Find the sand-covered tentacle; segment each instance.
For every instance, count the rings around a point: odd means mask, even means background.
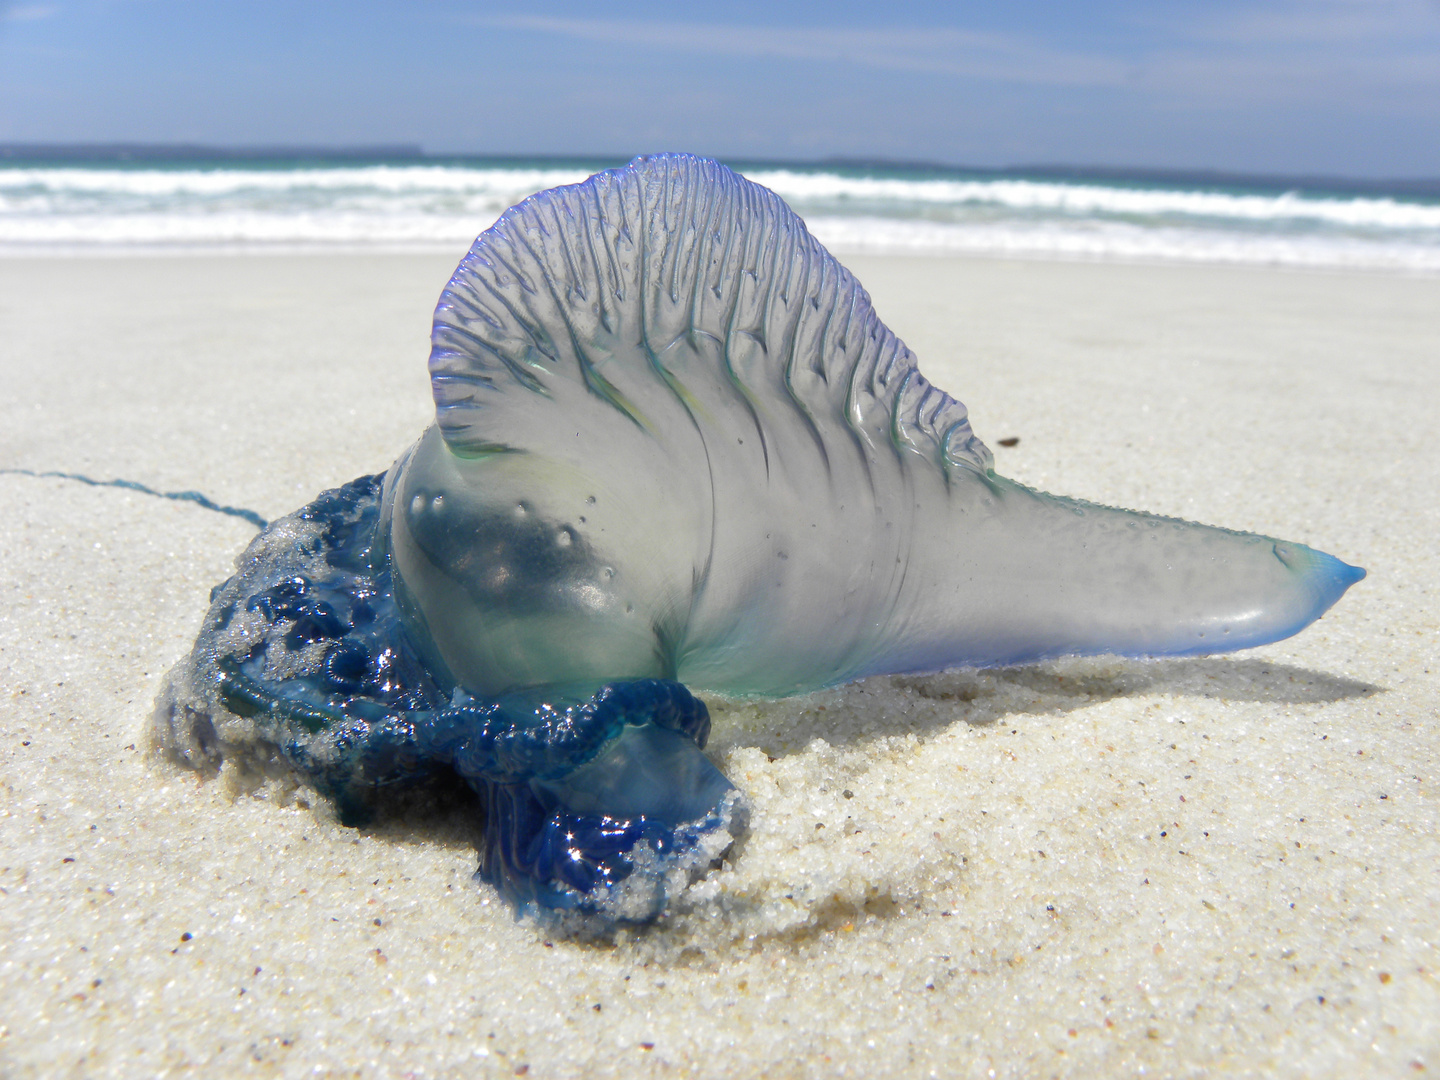
[[[569,702],[557,691],[446,710],[415,728],[414,750],[420,757],[451,766],[480,793],[486,814],[480,873],[517,904],[541,909],[601,913],[608,919],[645,920],[661,912],[668,895],[722,854],[749,823],[745,800],[702,752],[710,728],[707,708],[681,685],[660,679],[608,685],[587,700]]]

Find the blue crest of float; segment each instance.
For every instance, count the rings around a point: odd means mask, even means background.
[[[265,529],[215,594],[204,631],[156,708],[159,742],[199,765],[269,756],[335,800],[344,819],[359,820],[392,795],[446,772],[461,775],[481,798],[486,824],[481,873],[520,904],[637,920],[655,915],[678,886],[710,865],[745,826],[743,799],[702,753],[709,715],[687,688],[733,695],[787,695],[873,674],[1017,663],[1071,654],[1186,655],[1246,648],[1295,634],[1327,610],[1365,572],[1300,544],[1046,495],[997,476],[960,403],[927,382],[906,346],[879,320],[866,293],[777,196],[710,160],[666,154],[528,198],[476,239],[436,308],[430,367],[437,420],[383,477],[361,478]]]

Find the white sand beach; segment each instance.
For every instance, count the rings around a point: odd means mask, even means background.
[[[712,701],[711,756],[753,803],[752,832],[709,889],[655,926],[600,944],[548,939],[475,880],[473,825],[460,812],[349,830],[316,805],[244,797],[145,753],[148,716],[165,672],[188,651],[208,602],[255,528],[198,506],[61,479],[0,474],[0,1076],[775,1077],[1425,1076],[1440,1071],[1440,469],[1440,278],[1248,268],[868,256],[845,258],[932,381],[964,400],[1001,473],[1040,489],[1297,540],[1370,571],[1323,619],[1293,639],[1233,656],[1150,662],[1094,658],[994,671],[882,678],[773,704]],[[125,479],[278,517],[353,476],[384,470],[432,417],[425,363],[430,314],[453,256],[352,255],[0,258],[0,467]]]

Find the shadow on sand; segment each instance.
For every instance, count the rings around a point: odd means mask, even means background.
[[[855,745],[883,735],[933,733],[959,721],[982,728],[1018,715],[1057,715],[1124,697],[1169,696],[1294,705],[1320,705],[1383,692],[1384,688],[1344,677],[1260,659],[1215,657],[1145,660],[1102,657],[993,669],[958,669],[925,676],[879,676],[774,706],[721,700],[710,702],[715,724],[715,750],[755,744],[772,757],[792,753],[819,737],[834,746]]]

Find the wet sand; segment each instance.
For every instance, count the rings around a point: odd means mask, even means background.
[[[0,1075],[771,1076],[1423,1075],[1440,1067],[1440,622],[1436,609],[1440,523],[1440,279],[1207,267],[847,257],[932,381],[965,400],[1002,473],[1046,490],[1302,541],[1370,572],[1321,622],[1288,641],[1228,657],[1151,662],[1091,658],[999,671],[878,679],[779,703],[713,702],[712,756],[753,801],[753,830],[733,862],[710,877],[716,900],[690,903],[656,927],[601,944],[548,940],[474,881],[473,824],[459,811],[347,830],[307,801],[247,798],[145,754],[147,716],[163,675],[189,648],[213,586],[255,532],[244,520],[127,490],[0,472]],[[382,470],[428,423],[428,318],[453,256],[298,256],[0,259],[0,469],[56,470],[185,491],[274,518],[352,476]]]

